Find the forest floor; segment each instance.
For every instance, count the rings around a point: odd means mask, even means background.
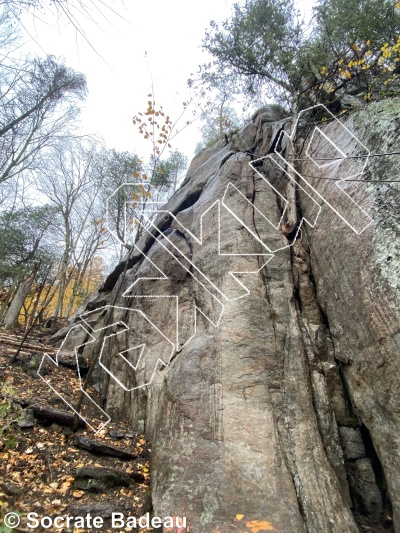
[[[10,333],[1,328],[0,333],[0,533],[36,531],[55,531],[73,533],[92,531],[152,531],[133,527],[127,524],[127,516],[140,517],[151,511],[151,503],[149,485],[149,465],[150,447],[142,435],[134,435],[128,426],[110,424],[96,434],[85,425],[74,432],[67,420],[72,417],[72,412],[62,400],[37,373],[38,361],[47,353],[54,356],[57,350],[48,344],[50,335],[38,329],[30,335],[26,346],[14,364],[10,366],[10,361],[23,334],[23,330],[14,330]],[[76,397],[79,391],[79,383],[76,370],[60,365],[57,369],[57,383],[61,390],[70,397]],[[68,525],[65,517],[87,516],[103,518],[103,524],[99,530],[89,523],[71,520]],[[13,528],[7,527],[3,520],[7,513],[17,513],[10,518],[17,520],[20,516],[20,524]],[[125,522],[118,522],[119,528],[112,527],[111,512],[123,513]],[[57,516],[64,518],[56,524],[63,527],[57,528],[49,523]],[[87,389],[92,398],[97,401],[100,397],[96,391]],[[34,519],[39,520],[43,517],[50,517],[37,527]],[[38,513],[29,521],[26,513]],[[85,405],[86,413],[90,416],[90,405]],[[67,419],[63,420],[63,412]]]

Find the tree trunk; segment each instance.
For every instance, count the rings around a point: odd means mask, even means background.
[[[34,322],[36,313],[39,305],[41,296],[43,292],[44,288],[45,280],[40,286],[36,294],[36,299],[33,305],[33,306],[32,310],[27,318],[27,326],[26,324],[27,329],[31,328]]]
[[[8,305],[14,294],[16,289],[16,284],[14,281],[8,292],[5,298],[2,303],[0,310],[0,324],[2,318],[5,314],[7,310]]]
[[[33,269],[24,279],[19,286],[5,315],[3,320],[3,324],[8,330],[18,325],[18,319],[20,312],[25,300],[28,295],[30,291],[35,277],[40,265],[36,264]]]

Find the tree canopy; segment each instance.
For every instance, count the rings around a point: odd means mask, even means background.
[[[14,56],[11,52],[15,38],[18,42],[18,33],[11,27],[7,16],[0,20],[0,34],[3,38],[2,58],[0,64],[0,184],[28,169],[33,169],[37,163],[38,157],[47,147],[55,145],[60,138],[64,143],[65,136],[70,135],[79,112],[77,104],[85,98],[87,89],[85,76],[68,67],[51,55],[44,58]]]
[[[291,109],[293,105],[300,107],[322,102],[330,103],[343,94],[362,96],[367,100],[373,97],[382,97],[398,92],[398,76],[400,69],[400,46],[399,35],[400,9],[390,0],[319,0],[314,8],[314,14],[310,23],[303,20],[295,7],[293,0],[247,0],[240,4],[235,4],[231,18],[220,23],[212,21],[203,41],[203,48],[211,54],[213,61],[200,67],[200,77],[208,86],[221,87],[234,83],[236,91],[244,93],[251,98],[256,96],[269,97]]]

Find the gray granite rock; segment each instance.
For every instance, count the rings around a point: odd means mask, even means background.
[[[370,530],[381,531],[383,514],[393,506],[394,528],[400,532],[400,439],[399,426],[400,324],[399,190],[398,185],[383,182],[400,176],[400,158],[373,158],[363,170],[364,159],[349,158],[333,163],[321,162],[320,154],[366,155],[366,147],[373,152],[398,151],[399,99],[374,104],[351,115],[344,125],[334,119],[322,128],[324,136],[316,131],[307,153],[308,138],[302,138],[297,149],[303,148],[297,199],[299,221],[304,217],[296,242],[283,234],[280,222],[283,210],[286,174],[270,160],[261,162],[258,174],[249,166],[250,156],[219,143],[195,156],[184,183],[164,207],[173,215],[159,214],[153,234],[143,236],[136,251],[132,252],[114,316],[129,325],[129,331],[108,339],[106,363],[126,390],[100,370],[96,375],[113,418],[130,422],[134,431],[145,431],[152,442],[151,474],[154,514],[186,516],[194,533],[229,532],[235,514],[244,514],[247,521],[266,520],[278,531],[305,533],[358,533],[361,516],[368,520]],[[281,130],[290,131],[290,122],[279,110],[264,109],[253,115],[253,123],[242,131],[243,149],[252,144],[255,130],[258,157],[265,155]],[[97,297],[109,301],[124,262],[111,273]],[[347,181],[340,190],[333,179],[354,176],[365,182]],[[148,355],[139,360],[137,348],[145,342]],[[135,371],[118,354],[129,352]],[[103,321],[94,317],[93,328],[100,328]],[[168,353],[169,342],[177,347]],[[367,182],[382,179],[382,185]],[[149,387],[140,386],[151,378]]]

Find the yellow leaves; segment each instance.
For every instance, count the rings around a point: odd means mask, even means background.
[[[133,118],[133,124],[137,126],[139,134],[151,145],[151,153],[149,154],[151,162],[149,171],[152,176],[156,169],[154,161],[160,160],[167,148],[172,149],[170,141],[184,128],[192,124],[192,120],[187,120],[184,127],[180,129],[176,128],[178,122],[190,106],[191,100],[187,100],[182,103],[184,108],[178,121],[173,121],[169,115],[165,113],[162,105],[156,105],[153,93],[149,92],[146,104],[146,111],[137,113]],[[143,176],[144,181],[149,178]],[[133,177],[139,177],[138,173]]]
[[[77,490],[73,492],[72,496],[77,499],[79,499],[84,495],[84,491],[82,490]]]
[[[388,43],[386,42],[381,49],[383,57],[386,59],[390,58],[392,54],[392,50]]]
[[[251,520],[245,522],[246,528],[249,528],[250,533],[258,533],[268,531],[276,531],[270,522],[268,522],[265,520]],[[237,522],[242,521],[245,516],[244,514],[237,514],[233,520],[231,525],[239,531],[238,527],[232,525]],[[242,531],[242,529],[239,530]]]
[[[70,479],[72,480],[68,479],[62,483],[60,488],[56,490],[58,491],[57,492],[65,495],[67,493],[71,486],[74,478]]]
[[[149,477],[149,472],[148,463],[146,462],[147,463],[143,464],[138,463],[137,465],[140,469],[146,478]]]
[[[133,200],[139,201],[139,196],[134,192],[132,192],[132,197],[135,199]]]
[[[141,175],[137,172],[134,172],[133,175],[134,178],[139,178],[140,176]]]
[[[251,533],[257,533],[267,531],[275,531],[275,529],[269,522],[262,520],[264,521],[252,520],[254,521],[246,522],[246,526],[250,529]]]
[[[386,42],[380,47],[371,46],[370,38],[361,44],[353,43],[344,54],[328,65],[321,67],[320,71],[323,76],[323,80],[313,89],[316,91],[323,89],[328,93],[334,93],[342,83],[351,80],[357,80],[362,72],[366,85],[371,85],[371,89],[364,89],[365,94],[364,98],[367,102],[372,98],[372,94],[378,93],[382,93],[382,87],[387,86],[398,79],[395,73],[400,61],[400,34],[395,44]]]

